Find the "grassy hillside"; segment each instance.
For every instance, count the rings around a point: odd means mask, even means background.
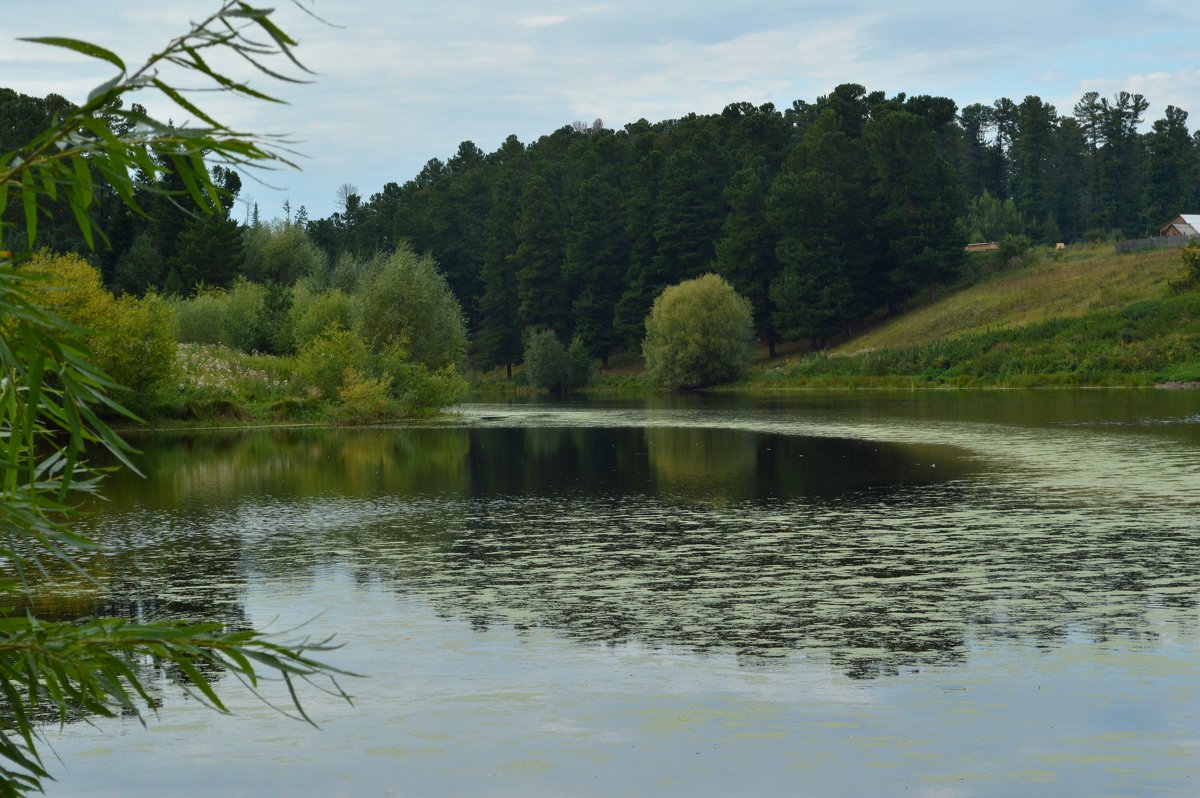
[[[1200,381],[1200,292],[1172,295],[1168,284],[1185,272],[1178,249],[1117,255],[1110,247],[1068,249],[1056,257],[1034,258],[1032,263],[988,277],[849,340],[830,352],[786,359],[757,367],[738,386],[759,390],[778,390],[799,387],[907,387],[915,385],[989,385],[1012,386],[1073,385],[1147,385],[1169,381]]]
[[[988,330],[1015,328],[1061,318],[1080,317],[1090,313],[1120,310],[1135,302],[1166,297],[1170,280],[1180,277],[1184,270],[1179,250],[1167,249],[1117,255],[1111,245],[1068,248],[1054,256],[1033,256],[1031,264],[1003,272],[882,325],[835,348],[833,354],[848,354],[872,349],[905,347]]]

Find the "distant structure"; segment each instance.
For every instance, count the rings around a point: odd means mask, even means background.
[[[964,248],[966,252],[979,252],[996,251],[1000,249],[999,243],[995,242],[980,242],[967,244]]]
[[[1181,236],[1185,238],[1200,238],[1200,214],[1180,214],[1158,229],[1158,237],[1174,237]]]

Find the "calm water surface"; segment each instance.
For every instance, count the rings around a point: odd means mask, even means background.
[[[112,550],[88,563],[95,585],[66,575],[39,601],[42,612],[216,619],[314,636],[336,633],[345,647],[328,658],[367,677],[348,681],[354,708],[313,691],[306,704],[322,730],[284,720],[230,683],[224,686],[238,717],[218,717],[168,686],[158,719],[78,724],[46,732],[62,760],[50,795],[541,796],[1129,796],[1200,795],[1200,394],[1094,391],[829,395],[783,400],[673,399],[597,404],[474,404],[452,420],[428,427],[204,433],[139,437],[147,479],[116,477],[87,525]]]

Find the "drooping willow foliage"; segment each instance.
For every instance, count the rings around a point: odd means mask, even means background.
[[[69,622],[44,620],[24,609],[23,593],[53,559],[75,565],[75,557],[97,545],[73,530],[71,508],[84,494],[97,492],[104,473],[94,465],[96,452],[106,450],[128,469],[130,449],[104,418],[129,413],[115,400],[120,387],[91,364],[79,330],[36,303],[33,285],[46,278],[20,270],[19,257],[0,252],[0,558],[15,577],[0,584],[0,796],[16,796],[40,789],[49,776],[41,756],[38,719],[86,714],[139,713],[157,704],[144,664],[168,666],[191,693],[221,712],[227,707],[203,672],[224,670],[254,690],[264,675],[282,678],[289,691],[294,713],[307,720],[296,687],[300,680],[345,697],[334,677],[342,672],[313,658],[334,648],[329,640],[274,641],[255,631],[227,631],[219,624],[177,624],[105,618]],[[259,101],[277,100],[210,66],[214,52],[240,55],[250,72],[288,81],[300,80],[281,70],[307,72],[292,52],[295,42],[272,21],[272,11],[229,0],[133,70],[108,49],[76,39],[45,37],[28,40],[71,50],[112,64],[119,72],[90,93],[89,99],[16,151],[0,155],[0,214],[10,200],[20,203],[28,248],[36,246],[38,221],[48,203],[66,200],[89,245],[99,236],[88,215],[98,181],[109,184],[126,204],[138,211],[135,191],[153,190],[153,180],[137,183],[137,173],[152,177],[168,163],[184,184],[181,193],[202,209],[221,207],[209,166],[270,168],[291,165],[286,140],[232,130],[208,115],[190,96],[196,90],[237,93]],[[151,118],[139,104],[125,102],[146,92],[163,94],[195,120],[190,125],[170,125]],[[184,90],[166,76],[181,72],[208,83]]]

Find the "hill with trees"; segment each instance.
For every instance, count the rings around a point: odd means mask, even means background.
[[[447,160],[431,159],[418,175],[365,196],[347,184],[338,189],[340,210],[326,218],[310,219],[303,206],[284,220],[261,221],[256,209],[233,213],[241,185],[236,171],[213,170],[223,213],[189,214],[190,197],[167,153],[153,175],[136,177],[144,218],[101,190],[91,212],[110,245],[89,256],[109,288],[139,296],[149,290],[186,298],[245,278],[266,288],[273,319],[286,318],[299,279],[312,291],[354,292],[366,264],[403,246],[431,255],[463,312],[471,364],[483,370],[519,363],[527,329],[549,329],[563,342],[576,338],[602,364],[619,351],[639,352],[650,305],[665,287],[713,271],[751,302],[756,337],[773,354],[779,341],[802,339],[817,349],[857,332],[883,314],[900,316],[916,296],[932,296],[961,275],[968,241],[1026,240],[1040,245],[1146,236],[1175,214],[1200,209],[1200,137],[1189,134],[1187,112],[1172,106],[1147,126],[1148,99],[1124,92],[1109,98],[1090,92],[1065,113],[1035,97],[959,107],[949,98],[885,93],[846,83],[814,101],[798,100],[786,109],[738,103],[712,114],[609,128],[599,121],[567,125],[526,145],[511,135],[491,154],[466,141]],[[61,97],[33,98],[0,91],[0,150],[18,138],[22,120],[51,118],[68,104]],[[66,207],[51,206],[40,236],[56,250],[86,250]],[[267,336],[259,350],[289,354],[295,343]]]

